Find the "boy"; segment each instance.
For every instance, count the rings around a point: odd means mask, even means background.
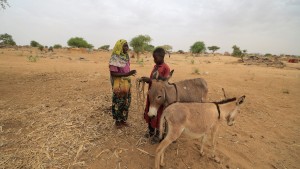
[[[170,69],[168,65],[164,62],[165,51],[163,48],[157,47],[153,52],[153,56],[155,64],[155,65],[150,75],[150,78],[146,77],[142,77],[141,80],[149,84],[149,88],[151,87],[151,83],[152,79],[157,79],[162,80],[167,79],[170,73]],[[148,138],[152,137],[151,142],[153,144],[155,144],[159,142],[158,134],[159,129],[159,125],[160,117],[163,112],[163,106],[161,106],[158,110],[157,118],[150,119],[148,115],[147,114],[149,110],[149,105],[150,105],[149,101],[149,97],[147,96],[146,106],[145,109],[144,114],[144,118],[148,124],[148,132],[144,136]],[[156,133],[155,131],[156,128]]]

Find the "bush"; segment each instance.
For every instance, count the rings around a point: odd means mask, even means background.
[[[31,47],[37,47],[41,46],[38,42],[34,41],[31,41],[30,44]]]
[[[54,49],[58,49],[63,47],[59,44],[55,44],[53,47]]]
[[[184,51],[182,50],[178,50],[179,55],[180,54],[184,54]]]
[[[90,44],[82,38],[80,37],[73,37],[75,38],[70,38],[67,43],[70,47],[85,48],[93,48],[93,45]]]
[[[200,74],[200,70],[198,68],[194,68],[193,73],[194,74]]]
[[[100,47],[97,49],[108,50],[109,50],[110,45],[104,45]]]
[[[44,47],[44,46],[41,45],[37,48],[41,51],[43,51]]]
[[[267,57],[271,57],[273,55],[269,53],[266,53],[265,56]]]
[[[53,47],[51,45],[48,49],[49,53],[50,51],[53,52]]]
[[[27,57],[28,61],[31,62],[36,62],[38,60],[38,56],[33,56],[31,55]]]

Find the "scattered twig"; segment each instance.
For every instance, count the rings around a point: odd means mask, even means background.
[[[186,164],[182,158],[181,159],[182,161],[187,168],[190,169],[192,167],[190,167]]]
[[[80,145],[77,151],[75,158],[74,157],[74,161],[75,163],[77,159],[79,154],[82,150],[83,149],[83,145]]]
[[[142,137],[136,142],[136,146],[138,146],[140,144]]]
[[[141,152],[150,156],[155,157],[155,156],[139,148],[137,148],[137,150],[141,151]]]

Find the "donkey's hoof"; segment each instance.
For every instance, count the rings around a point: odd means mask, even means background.
[[[206,154],[203,152],[204,151],[200,152],[200,156],[202,157]]]
[[[160,166],[163,167],[165,166],[165,163],[160,163]]]

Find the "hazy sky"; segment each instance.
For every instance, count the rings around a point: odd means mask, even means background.
[[[187,51],[194,42],[199,41],[203,41],[207,46],[216,45],[221,47],[220,52],[228,51],[232,52],[232,46],[236,44],[242,49],[246,49],[250,53],[267,53],[280,54],[282,53],[300,55],[300,0],[46,0],[8,0],[11,7],[4,10],[0,10],[0,34],[7,33],[11,35],[18,45],[29,45],[31,40],[35,40],[44,45],[50,46],[54,44],[59,44],[66,46],[68,40],[72,37],[82,37],[97,48],[103,45],[109,44],[112,48],[116,41],[122,38],[129,41],[134,37],[141,34],[148,35],[153,39],[151,44],[155,46],[167,44],[173,46],[173,51],[182,50]]]

